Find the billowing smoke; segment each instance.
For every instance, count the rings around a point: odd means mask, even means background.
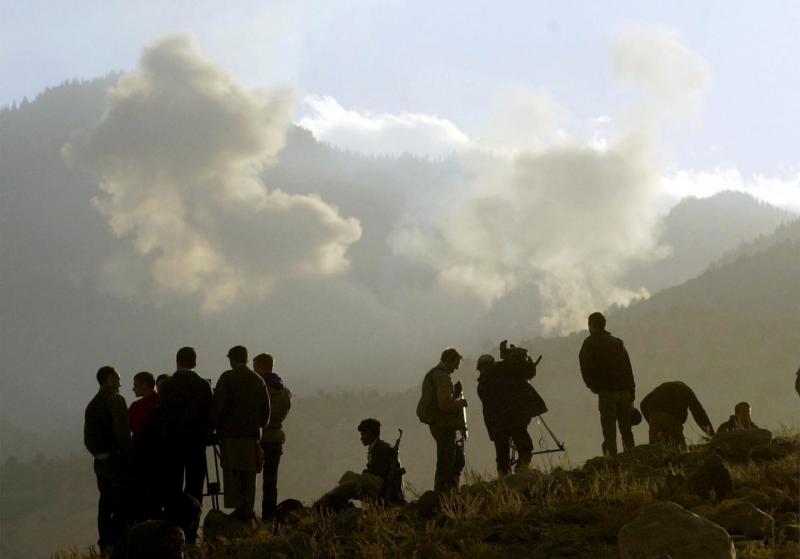
[[[291,86],[268,91],[248,91],[235,78],[202,55],[189,35],[173,35],[145,47],[137,72],[123,76],[107,96],[107,109],[96,130],[64,146],[65,157],[98,175],[102,192],[93,201],[117,236],[130,238],[136,255],[147,261],[151,278],[162,292],[201,296],[203,309],[215,312],[244,298],[265,296],[281,281],[302,275],[340,273],[348,268],[347,249],[362,236],[358,220],[340,216],[339,211],[316,195],[290,194],[266,187],[259,178],[263,170],[283,147],[295,108],[297,95]]]
[[[634,262],[662,257],[667,251],[656,243],[655,230],[660,195],[658,139],[652,126],[664,115],[674,115],[696,106],[709,78],[704,61],[684,46],[676,34],[656,28],[635,28],[619,35],[613,53],[616,76],[639,87],[644,101],[628,113],[623,132],[602,142],[580,139],[563,132],[553,135],[554,119],[560,112],[556,104],[539,95],[532,97],[530,109],[526,111],[521,96],[514,99],[513,113],[532,115],[533,137],[506,159],[488,158],[476,152],[464,154],[465,165],[477,169],[477,177],[466,195],[442,209],[430,223],[398,229],[391,240],[396,253],[428,262],[437,272],[440,284],[450,290],[471,295],[489,306],[515,289],[538,289],[544,309],[540,322],[544,333],[562,333],[582,327],[589,312],[617,304],[626,305],[634,298],[648,295],[645,289],[625,289],[620,280]],[[542,129],[555,138],[536,140]],[[507,117],[491,131],[507,129]],[[516,139],[529,137],[522,131],[516,131]],[[505,143],[496,137],[491,138],[494,144]]]

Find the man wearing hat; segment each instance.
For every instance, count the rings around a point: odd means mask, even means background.
[[[234,508],[232,516],[248,522],[254,518],[255,492],[256,477],[263,467],[263,453],[259,444],[263,428],[267,426],[270,415],[270,404],[266,385],[260,376],[247,367],[248,357],[246,347],[236,345],[227,353],[232,368],[221,375],[215,388],[212,414],[221,442],[225,508]]]
[[[465,464],[463,447],[456,443],[457,432],[466,430],[463,408],[467,407],[467,402],[462,398],[456,397],[451,375],[459,366],[462,356],[455,348],[448,348],[442,352],[440,362],[425,375],[422,385],[422,393],[417,410],[417,415],[422,422],[428,424],[437,447],[437,458],[434,488],[435,492],[443,492],[458,488],[460,476]]]

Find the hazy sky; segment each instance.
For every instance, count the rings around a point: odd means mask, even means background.
[[[421,113],[446,119],[467,135],[479,134],[503,92],[520,87],[547,91],[581,123],[619,112],[630,102],[631,92],[613,79],[608,52],[615,32],[633,24],[659,25],[679,32],[687,46],[707,60],[712,75],[704,106],[689,126],[672,132],[671,166],[710,170],[716,167],[734,168],[747,175],[792,176],[797,174],[800,115],[797,104],[800,4],[788,1],[765,2],[727,1],[650,3],[634,2],[439,2],[398,1],[298,2],[241,1],[226,3],[199,1],[1,1],[0,8],[0,105],[6,105],[73,77],[92,78],[114,70],[133,70],[143,45],[171,31],[192,31],[204,53],[232,71],[246,86],[272,86],[284,80],[296,84],[307,94],[330,96],[346,109],[374,113]]]

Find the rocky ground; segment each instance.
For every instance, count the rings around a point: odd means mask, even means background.
[[[772,437],[769,432],[759,430],[715,437],[710,443],[685,451],[646,444],[613,458],[594,458],[578,469],[515,474],[500,480],[471,479],[458,493],[438,499],[429,492],[403,507],[387,508],[366,504],[334,514],[302,509],[282,526],[232,524],[221,514],[209,514],[204,527],[206,542],[189,551],[189,557],[215,559],[223,557],[270,558],[438,558],[459,557],[487,559],[511,557],[664,558],[800,558],[800,435]],[[60,557],[83,557],[77,554],[61,554]]]

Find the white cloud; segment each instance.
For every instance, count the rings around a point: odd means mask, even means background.
[[[205,311],[221,310],[246,297],[263,297],[282,281],[299,275],[336,274],[348,268],[347,248],[362,235],[358,220],[340,217],[338,210],[315,195],[290,195],[278,190],[269,191],[259,178],[263,168],[283,147],[296,103],[295,89],[286,87],[268,91],[248,91],[234,77],[200,54],[191,36],[175,34],[145,47],[138,71],[124,76],[107,94],[107,110],[94,131],[64,147],[65,158],[98,174],[102,193],[92,201],[118,237],[130,238],[136,255],[148,264],[152,281],[166,294],[200,295]],[[119,262],[107,266],[108,271],[120,270]]]
[[[407,153],[422,157],[442,158],[468,145],[469,138],[449,120],[431,115],[415,113],[365,113],[346,109],[330,96],[309,96],[304,100],[311,113],[299,119],[299,125],[311,131],[317,140],[328,143],[341,149],[373,155],[400,155]]]

